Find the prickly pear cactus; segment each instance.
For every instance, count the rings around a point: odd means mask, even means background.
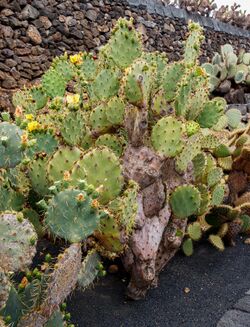
[[[7,123],[15,130],[25,133],[22,144],[24,149],[15,165],[21,160],[31,184],[31,190],[28,194],[29,205],[41,215],[40,222],[44,223],[44,232],[71,243],[71,249],[78,259],[80,241],[90,252],[82,266],[78,283],[84,287],[97,273],[94,264],[98,253],[109,258],[114,258],[121,255],[126,270],[132,274],[127,294],[134,299],[141,299],[151,287],[156,285],[159,273],[179,249],[184,239],[183,251],[188,255],[193,254],[193,241],[198,241],[208,224],[203,217],[212,216],[214,210],[220,208],[227,195],[226,179],[225,174],[238,162],[245,174],[248,147],[240,139],[234,146],[237,136],[223,130],[226,126],[235,127],[238,117],[224,113],[226,104],[223,99],[210,97],[210,77],[198,63],[203,33],[199,25],[191,22],[183,61],[168,64],[165,56],[157,52],[151,53],[144,52],[140,35],[134,30],[132,20],[119,19],[106,46],[102,47],[97,57],[84,53],[61,57],[54,60],[51,67],[42,79],[42,87],[31,93],[26,90],[15,97],[17,126]],[[56,284],[63,279],[63,285],[67,285],[68,273],[67,260],[62,259],[58,264],[66,276],[59,274],[55,266],[54,283],[50,289],[57,293]],[[69,283],[59,301],[52,301],[52,291],[45,302],[43,315],[56,307],[71,287]],[[221,224],[228,223],[228,219],[222,219],[217,227],[218,236],[209,238],[219,247],[218,237],[222,236]],[[31,113],[30,96],[36,100],[36,108]],[[12,144],[5,157],[12,159]],[[14,139],[14,144],[19,150],[20,140],[16,144],[16,136],[9,139]],[[230,227],[231,235],[238,228]],[[231,195],[238,199],[239,191]],[[248,215],[246,205],[242,215]],[[246,230],[247,222],[245,217],[244,224]],[[227,215],[233,214],[227,209]],[[86,280],[82,279],[86,271]]]

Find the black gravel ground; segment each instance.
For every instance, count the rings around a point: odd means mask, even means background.
[[[159,287],[149,292],[145,300],[137,302],[126,301],[124,295],[127,279],[122,275],[109,275],[97,283],[94,288],[82,292],[76,291],[69,300],[67,309],[71,312],[73,323],[79,327],[183,327],[215,327],[221,316],[239,300],[250,287],[250,245],[243,245],[243,240],[238,240],[237,246],[233,248],[227,248],[222,254],[207,244],[198,245],[193,257],[186,257],[180,252],[161,275]],[[183,290],[187,287],[191,290],[187,295]]]

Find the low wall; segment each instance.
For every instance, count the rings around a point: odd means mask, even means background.
[[[177,60],[181,58],[184,40],[187,32],[187,23],[189,19],[197,21],[204,27],[206,38],[202,48],[203,52],[201,59],[203,61],[212,56],[213,52],[218,51],[221,44],[230,43],[237,49],[244,48],[250,52],[250,32],[198,15],[190,15],[186,11],[170,6],[165,6],[162,1],[155,0],[65,0],[0,0],[0,88],[9,90],[18,88],[41,76],[43,72],[47,69],[52,58],[65,52],[73,52],[86,50],[94,51],[108,40],[113,25],[119,17],[133,17],[137,28],[144,34],[145,46],[150,51],[155,50],[166,51],[170,60]]]

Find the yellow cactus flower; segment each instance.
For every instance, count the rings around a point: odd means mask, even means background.
[[[82,54],[80,52],[79,54],[71,55],[70,58],[70,62],[73,64],[79,65],[82,64],[83,60],[82,58]]]
[[[79,104],[80,100],[80,96],[79,94],[75,94],[73,95],[67,95],[66,97],[66,101],[68,105],[72,105],[74,106]]]
[[[36,121],[31,121],[30,123],[29,121],[27,128],[29,132],[32,132],[40,129],[41,127],[40,123]]]
[[[35,117],[31,114],[26,114],[28,115],[25,115],[26,120],[32,121],[34,118]]]

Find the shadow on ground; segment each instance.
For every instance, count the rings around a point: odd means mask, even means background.
[[[67,309],[71,312],[73,322],[79,327],[177,327],[214,327],[225,311],[233,306],[238,299],[244,296],[244,292],[250,289],[250,246],[243,244],[243,240],[238,240],[237,246],[233,248],[228,248],[222,253],[218,252],[208,244],[199,245],[192,257],[185,257],[181,252],[173,259],[165,271],[161,273],[159,288],[150,291],[146,299],[139,302],[125,301],[124,294],[127,281],[121,276],[115,275],[110,275],[98,282],[93,289],[89,289],[84,292],[75,291],[69,300]],[[190,288],[190,293],[184,294],[184,287]]]

